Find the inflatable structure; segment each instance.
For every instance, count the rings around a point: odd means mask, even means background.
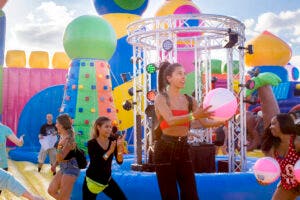
[[[292,54],[290,47],[283,41],[279,38],[268,31],[264,31],[263,33],[258,36],[247,42],[248,45],[253,45],[254,53],[245,55],[245,62],[246,66],[251,67],[252,72],[256,72],[263,73],[268,72],[268,75],[264,74],[263,82],[257,82],[255,87],[259,87],[263,84],[270,82],[273,86],[273,91],[276,98],[280,107],[280,111],[286,113],[290,111],[293,107],[299,104],[300,98],[300,84],[297,80],[299,77],[299,70],[288,63],[290,59]],[[271,73],[275,74],[280,80],[277,84],[274,75],[270,74]],[[247,92],[247,95],[255,91],[251,90]],[[257,104],[250,107],[252,109],[260,104]],[[252,95],[257,96],[257,92]]]

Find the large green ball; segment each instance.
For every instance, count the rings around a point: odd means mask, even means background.
[[[116,34],[112,26],[104,19],[97,16],[85,15],[77,18],[72,21],[67,27],[64,33],[63,42],[64,48],[66,52],[71,59],[80,58],[92,58],[102,60],[109,60],[112,56],[116,48],[117,40]]]

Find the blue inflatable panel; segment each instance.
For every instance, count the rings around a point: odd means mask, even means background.
[[[276,99],[278,100],[287,99],[288,97],[288,95],[290,91],[290,82],[281,82],[283,83],[279,83],[277,86],[273,86],[272,89]]]
[[[248,170],[247,172],[227,173],[195,173],[198,195],[201,200],[262,200],[271,199],[272,195],[276,188],[278,181],[275,182],[269,185],[263,186],[258,183],[253,173],[252,168],[257,159],[254,157],[247,157],[247,166]],[[129,200],[156,200],[161,199],[159,189],[155,172],[140,172],[131,170],[131,166],[135,161],[134,155],[130,154],[124,156],[124,161],[122,165],[118,165],[114,160],[112,167],[112,176],[122,189]],[[14,160],[29,161],[36,160],[37,156],[37,152],[32,152],[31,149],[21,148],[17,148],[14,150],[10,151],[9,156]],[[71,200],[82,200],[82,186],[86,171],[84,168],[80,174],[74,185],[71,197]],[[106,200],[110,199],[104,193],[100,193],[97,197],[97,200]],[[228,160],[228,156],[216,156],[216,164],[221,160]]]
[[[38,151],[40,148],[40,144],[38,139],[38,135],[40,131],[40,127],[46,122],[46,113],[52,113],[55,121],[55,119],[59,113],[59,109],[61,105],[62,101],[64,86],[62,85],[57,85],[55,86],[49,87],[41,91],[33,96],[27,103],[24,107],[20,116],[18,124],[18,130],[17,135],[19,136],[25,134],[24,140],[24,144],[23,148],[31,149],[34,151]]]
[[[124,83],[121,77],[121,74],[124,73],[126,74],[128,79],[127,81],[131,80],[130,76],[134,75],[133,74],[133,63],[132,65],[131,60],[133,49],[132,51],[132,46],[128,44],[126,40],[128,36],[125,36],[117,40],[117,46],[115,51],[112,57],[109,61],[110,66],[111,68],[111,72],[112,88],[114,88],[119,85]]]
[[[63,100],[61,105],[62,113],[67,113],[71,116],[70,117],[74,119],[75,117],[75,112],[77,112],[73,109],[76,108],[78,89],[79,71],[80,71],[81,61],[86,61],[86,59],[73,59],[71,65],[71,66],[68,72],[68,80],[66,84],[66,88],[65,93],[63,98],[68,96],[70,99],[74,99],[75,100],[71,101],[64,99]],[[72,88],[74,85],[75,89]]]
[[[283,68],[285,67],[279,66],[258,66],[253,69],[254,71],[257,67],[259,69],[260,73],[266,72],[270,72],[275,74],[280,77],[282,82],[287,82],[288,80],[288,73],[287,69]]]
[[[196,179],[198,194],[201,200],[254,200],[262,200],[271,199],[272,195],[276,188],[277,182],[266,186],[259,185],[252,171],[248,172],[238,173],[196,173]],[[156,175],[154,172],[139,172],[130,170],[130,165],[134,162],[134,158],[125,156],[123,165],[119,166],[114,162],[113,165],[113,172],[112,176],[117,182],[124,192],[127,198],[131,200],[154,200],[161,199],[159,189],[157,182]],[[85,170],[82,170],[80,176],[75,183],[72,194],[72,200],[82,200],[82,186],[85,175]],[[97,197],[97,200],[106,200],[110,199],[104,193],[100,193]],[[253,165],[257,158],[250,159],[249,164]],[[217,157],[217,159],[222,159],[225,157]]]
[[[4,58],[5,44],[5,40],[6,24],[6,17],[4,12],[0,9],[0,66],[4,64]]]
[[[17,147],[14,149],[9,151],[9,158],[16,161],[28,161],[34,163],[38,163],[38,158],[39,148],[36,152],[36,148],[24,147]],[[45,161],[45,163],[50,163],[49,156],[48,154]],[[87,160],[89,160],[89,156],[87,155],[86,154]]]

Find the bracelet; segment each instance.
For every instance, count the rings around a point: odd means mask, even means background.
[[[123,152],[118,152],[118,155],[123,155]]]
[[[109,156],[105,153],[103,156],[104,159],[107,160]]]
[[[195,117],[193,116],[193,112],[190,112],[189,115],[189,120],[191,121],[195,120]]]

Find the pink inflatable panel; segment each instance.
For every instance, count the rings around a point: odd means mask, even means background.
[[[23,108],[31,97],[40,91],[50,86],[61,84],[65,84],[66,78],[67,70],[63,69],[40,69],[18,68],[3,68],[3,114],[2,118],[3,124],[9,126],[16,134],[19,117],[23,109]]]

